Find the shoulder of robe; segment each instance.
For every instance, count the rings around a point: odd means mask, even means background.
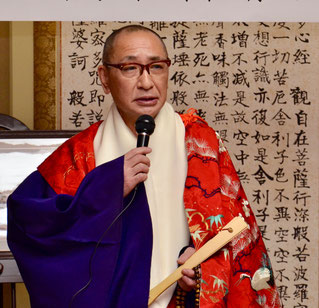
[[[89,173],[95,166],[95,162],[93,142],[98,128],[102,121],[100,121],[92,125],[88,128],[72,137],[66,141],[59,147],[42,163],[38,166],[38,170],[44,178],[57,194],[67,194],[74,195],[81,182],[87,173]]]
[[[190,140],[197,140],[197,142],[207,142],[212,147],[218,149],[220,142],[220,138],[219,136],[212,127],[210,127],[206,121],[196,114],[196,109],[191,108],[184,114],[179,114],[184,124],[185,128],[185,134],[186,142]]]

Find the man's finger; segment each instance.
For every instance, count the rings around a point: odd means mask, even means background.
[[[195,271],[191,269],[183,269],[182,272],[183,275],[188,277],[193,278],[195,277]]]
[[[139,148],[134,148],[125,154],[125,158],[130,159],[135,156],[139,154],[147,155],[148,154],[152,152],[152,149],[149,147],[137,147]]]
[[[132,170],[132,176],[135,176],[139,174],[140,173],[142,173],[147,174],[149,171],[149,165],[139,162],[141,163],[136,164],[135,166],[131,168]]]
[[[181,288],[185,291],[189,292],[190,291],[194,288],[195,288],[196,284],[196,281],[186,276],[183,276],[182,278],[178,280],[178,283]]]
[[[182,255],[178,258],[177,262],[181,265],[185,263],[195,252],[196,251],[195,248],[191,247],[188,247]]]
[[[140,154],[138,154],[136,155],[124,162],[125,165],[127,165],[127,167],[132,168],[136,167],[136,165],[141,164],[143,164],[149,167],[150,165],[150,159],[144,155]]]

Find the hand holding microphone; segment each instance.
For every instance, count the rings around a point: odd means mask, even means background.
[[[142,182],[146,180],[150,165],[150,159],[145,155],[151,153],[151,149],[147,147],[149,141],[149,137],[153,132],[155,128],[155,124],[154,120],[151,116],[147,115],[141,115],[137,120],[135,124],[135,128],[138,135],[137,140],[137,147],[129,151],[124,157],[124,197],[126,197],[138,183]]]

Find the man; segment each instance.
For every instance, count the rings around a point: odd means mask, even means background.
[[[30,295],[32,307],[147,307],[149,289],[156,285],[187,259],[235,216],[243,216],[251,228],[201,265],[201,284],[193,269],[184,270],[177,296],[174,285],[163,293],[150,307],[177,307],[182,305],[181,294],[185,294],[187,305],[205,307],[280,307],[270,263],[256,222],[229,157],[222,143],[211,128],[202,120],[191,112],[180,118],[166,102],[169,61],[165,45],[155,32],[140,26],[127,26],[113,33],[106,41],[103,54],[103,65],[98,69],[104,92],[112,95],[114,102],[105,120],[92,126],[69,140],[48,158],[10,197],[8,203],[8,242],[14,254]],[[148,114],[155,118],[156,128],[151,138],[149,147],[135,148],[136,142],[135,122],[141,114]]]

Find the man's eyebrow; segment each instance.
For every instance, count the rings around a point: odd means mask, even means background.
[[[124,57],[121,61],[122,63],[125,62],[132,61],[136,61],[138,57],[129,55],[129,56]],[[164,58],[160,56],[152,56],[148,58],[150,61],[154,61],[161,60]],[[165,58],[166,60],[166,57]]]
[[[162,57],[158,56],[153,56],[149,58],[150,60],[154,61],[164,59]]]

